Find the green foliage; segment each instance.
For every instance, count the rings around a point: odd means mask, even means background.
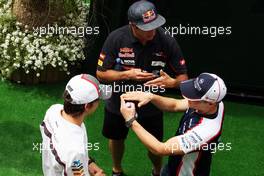
[[[64,8],[67,15],[69,13],[78,14],[79,9],[78,8],[76,2],[77,1],[69,0],[64,0]]]
[[[89,4],[90,2],[90,0],[84,0],[85,3]]]
[[[87,27],[86,18],[88,11],[88,6],[84,4],[82,0],[65,0],[64,4],[66,12],[62,19],[54,24],[51,24],[50,31],[47,27],[43,27],[32,30],[25,24],[16,21],[16,19],[12,14],[11,10],[12,6],[12,0],[7,0],[5,1],[1,0],[0,5],[0,76],[6,78],[10,77],[13,72],[18,69],[22,69],[27,74],[32,71],[39,77],[41,70],[45,69],[47,66],[51,66],[60,70],[64,71],[68,74],[70,74],[67,66],[76,64],[79,61],[85,59],[83,53],[84,43],[83,36],[78,36],[77,29]],[[55,31],[55,28],[66,28],[66,33],[64,30],[62,35],[57,31]],[[53,3],[59,3],[54,1],[55,2],[50,2],[50,6]],[[70,29],[66,27],[72,27]]]

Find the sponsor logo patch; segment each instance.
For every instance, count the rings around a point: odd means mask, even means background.
[[[71,168],[74,176],[84,176],[83,162],[82,164],[80,161],[81,160],[76,160],[74,161],[73,162]]]
[[[195,134],[195,136],[200,140],[198,141],[202,141],[201,135],[200,137],[195,131],[191,132]]]
[[[180,61],[180,65],[185,65],[185,60],[183,59],[181,60]]]
[[[191,134],[190,133],[189,138],[190,142],[193,143],[198,143],[197,139]]]
[[[101,66],[103,65],[103,60],[105,59],[106,55],[102,53],[100,53],[98,61],[98,65]]]
[[[118,56],[121,58],[128,58],[135,57],[135,54],[133,53],[121,53],[119,52]]]
[[[103,65],[103,61],[99,59],[98,61],[98,65],[101,66]]]
[[[101,53],[100,54],[99,59],[104,60],[106,56],[105,54]]]
[[[184,148],[189,149],[189,147],[186,142],[184,137],[181,137],[181,141],[183,145]]]
[[[151,66],[158,66],[165,67],[166,63],[161,61],[152,61],[151,64]]]
[[[201,87],[199,83],[199,79],[197,77],[194,82],[194,88],[200,92],[202,88]]]
[[[156,18],[156,14],[155,14],[154,10],[150,10],[146,12],[142,15],[144,23],[147,23],[154,20]]]
[[[130,65],[134,66],[135,64],[135,60],[129,59],[124,59],[123,62],[125,65]]]
[[[126,47],[124,48],[120,48],[120,52],[123,53],[132,53],[133,52],[133,48],[130,48]]]
[[[135,57],[135,53],[133,52],[133,48],[123,47],[125,48],[120,48],[120,52],[118,54],[119,57],[124,58],[128,58]]]

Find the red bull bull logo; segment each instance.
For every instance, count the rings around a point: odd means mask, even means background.
[[[142,15],[143,17],[144,24],[145,23],[147,23],[154,20],[156,18],[156,14],[155,14],[154,10],[150,10],[146,12]]]

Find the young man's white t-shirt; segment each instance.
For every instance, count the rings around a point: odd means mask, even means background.
[[[43,172],[45,176],[70,176],[77,175],[84,176],[89,176],[88,167],[88,155],[87,146],[88,142],[85,125],[83,123],[79,126],[70,122],[66,120],[62,117],[61,112],[63,109],[63,105],[57,104],[51,106],[47,111],[44,119],[40,127],[41,132],[43,141],[42,142],[42,162]]]

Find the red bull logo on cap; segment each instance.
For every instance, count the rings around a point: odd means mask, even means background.
[[[142,15],[143,17],[144,24],[145,23],[147,23],[154,20],[156,18],[156,14],[155,14],[154,10],[150,10],[146,12]]]

